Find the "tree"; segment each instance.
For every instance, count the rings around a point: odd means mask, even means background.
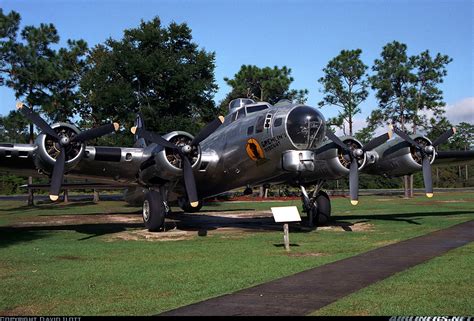
[[[456,132],[450,140],[450,144],[449,144],[451,149],[455,149],[470,150],[474,143],[474,125],[466,122],[460,122],[456,127]]]
[[[412,85],[416,77],[412,72],[412,66],[406,53],[407,45],[395,41],[384,46],[381,55],[381,59],[376,59],[372,68],[374,75],[368,78],[372,87],[376,92],[376,96],[379,106],[378,105],[379,112],[373,112],[370,120],[374,122],[372,125],[378,124],[382,125],[389,122],[396,124],[400,124],[402,130],[406,130],[406,123],[415,116],[415,111],[410,108],[409,100],[412,93]]]
[[[368,67],[361,61],[360,56],[362,52],[359,48],[355,50],[342,50],[340,54],[328,62],[327,66],[323,70],[326,75],[317,81],[323,85],[322,91],[325,95],[319,105],[320,108],[327,105],[331,105],[342,108],[337,119],[331,122],[339,124],[346,122],[349,128],[349,135],[353,136],[353,117],[360,112],[359,105],[367,98],[368,94],[367,88],[368,84],[365,73]],[[344,130],[344,134],[346,134],[344,125],[342,127]]]
[[[412,122],[413,126],[413,132],[416,133],[418,126],[426,127],[429,121],[426,116],[426,111],[432,111],[433,117],[437,118],[442,117],[445,111],[444,109],[445,103],[443,100],[443,93],[437,86],[443,82],[443,78],[447,75],[446,65],[453,60],[446,55],[442,55],[438,52],[433,59],[429,53],[429,49],[416,56],[410,57],[410,63],[414,70],[414,75],[413,84],[410,95],[411,97],[410,106],[415,112]]]
[[[0,10],[0,36],[2,46],[0,50],[0,73],[7,78],[4,83],[15,91],[16,98],[26,101],[28,106],[44,114],[54,121],[65,121],[74,115],[78,98],[78,81],[81,76],[84,65],[82,58],[87,50],[87,44],[82,40],[76,41],[68,40],[68,48],[61,48],[57,51],[52,48],[60,39],[56,29],[54,25],[41,23],[39,27],[29,26],[24,27],[20,34],[20,40],[17,35],[20,15],[13,11],[6,16]],[[30,139],[33,140],[33,126],[30,125]]]
[[[415,133],[418,126],[427,127],[429,121],[421,112],[432,111],[435,117],[441,117],[444,112],[444,105],[442,93],[438,86],[447,74],[446,65],[453,60],[447,56],[438,53],[435,58],[431,57],[428,50],[414,56],[406,56],[407,45],[394,41],[384,46],[381,55],[381,59],[376,59],[372,68],[374,73],[369,79],[372,89],[376,90],[376,96],[379,104],[377,112],[371,115],[372,125],[390,123],[398,125],[404,130],[408,130],[407,125],[411,125],[411,130]]]
[[[105,43],[95,46],[88,55],[86,71],[81,82],[81,117],[91,124],[99,123],[105,119],[116,118],[125,123],[126,127],[132,126],[136,113],[141,110],[148,128],[161,133],[179,128],[194,131],[202,124],[214,118],[217,112],[212,99],[217,87],[214,80],[215,54],[199,49],[197,44],[192,41],[191,29],[185,24],[172,23],[166,27],[162,27],[161,20],[157,17],[148,22],[141,21],[140,27],[126,30],[121,40],[108,39]]]
[[[232,87],[231,91],[221,103],[221,109],[226,110],[229,103],[234,98],[245,97],[260,101],[265,101],[274,104],[283,99],[295,100],[300,103],[305,103],[307,99],[308,89],[301,90],[289,89],[290,85],[294,80],[291,76],[291,69],[284,66],[280,68],[276,66],[272,68],[268,67],[261,68],[253,65],[242,65],[240,69],[234,76],[234,78],[224,78],[228,85]]]
[[[29,138],[29,121],[19,112],[15,110],[10,112],[7,116],[0,117],[0,142],[21,143],[27,143]]]
[[[67,40],[68,48],[60,48],[52,61],[54,68],[55,75],[47,87],[50,93],[49,99],[42,105],[42,109],[54,122],[61,121],[66,121],[75,114],[79,112],[80,100],[79,84],[85,69],[85,55],[88,49],[86,41],[80,40],[76,41],[72,40]]]
[[[374,75],[368,78],[372,87],[376,92],[376,96],[378,100],[378,110],[373,111],[368,121],[371,126],[389,123],[400,126],[402,130],[407,131],[407,125],[411,125],[411,131],[416,132],[418,126],[427,127],[428,121],[426,117],[421,115],[421,111],[432,111],[435,117],[441,117],[443,113],[442,91],[436,86],[443,81],[443,77],[447,75],[445,67],[451,60],[448,56],[439,54],[433,59],[427,50],[416,56],[407,56],[407,45],[394,41],[384,46],[381,55],[381,59],[376,59],[372,68]],[[412,188],[408,190],[408,179],[405,175],[405,196],[412,196]]]
[[[4,14],[2,9],[0,7],[0,81],[0,86],[5,84],[4,78],[9,76],[11,71],[11,67],[13,48],[16,42],[17,33],[19,28],[20,19],[20,15],[16,12],[12,11],[7,15]]]

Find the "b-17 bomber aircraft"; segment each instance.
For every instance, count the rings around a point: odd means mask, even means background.
[[[185,131],[174,131],[162,136],[147,130],[142,117],[137,115],[136,124],[131,130],[136,139],[133,147],[103,147],[86,145],[87,141],[110,133],[119,128],[117,122],[81,132],[77,127],[67,123],[56,123],[51,126],[29,108],[21,103],[17,104],[17,108],[42,131],[37,137],[34,144],[0,144],[0,170],[24,176],[48,175],[51,179],[50,198],[54,201],[58,200],[64,175],[74,178],[85,178],[98,182],[126,185],[125,200],[129,202],[141,201],[143,205],[143,218],[145,226],[151,231],[159,231],[163,229],[165,217],[170,211],[168,203],[177,200],[184,212],[196,212],[201,208],[203,200],[240,187],[245,188],[245,193],[251,193],[251,187],[266,185],[290,184],[301,188],[304,211],[308,214],[311,223],[324,224],[332,214],[329,197],[322,189],[324,182],[349,176],[350,198],[352,205],[358,204],[358,172],[389,177],[402,176],[422,170],[427,197],[433,197],[431,165],[450,164],[474,160],[474,151],[441,152],[436,150],[437,146],[447,141],[456,131],[453,127],[433,141],[422,135],[409,135],[396,128],[392,130],[398,135],[392,138],[392,131],[377,137],[364,145],[352,136],[338,137],[328,129],[323,116],[316,108],[283,100],[274,105],[242,98],[230,102],[228,115],[217,119],[209,124],[194,137]]]

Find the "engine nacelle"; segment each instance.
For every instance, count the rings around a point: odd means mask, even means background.
[[[422,170],[422,158],[419,151],[401,138],[397,137],[374,149],[376,156],[375,162],[366,166],[363,171],[370,174],[381,175],[392,177],[407,175]],[[432,145],[432,143],[427,137],[420,135],[412,135],[411,137],[422,146]],[[435,153],[429,155],[431,164],[435,159]]]
[[[49,135],[42,133],[37,137],[35,142],[38,147],[35,159],[35,166],[42,171],[49,174],[51,173],[59,153],[58,143]],[[84,156],[85,148],[85,144],[80,142],[72,142],[65,148],[66,154],[65,172],[67,172],[76,166]],[[67,123],[56,123],[51,126],[59,136],[66,136],[70,139],[81,132],[75,126]]]
[[[153,156],[142,164],[140,170],[140,180],[146,184],[158,184],[175,179],[183,175],[182,164],[182,160],[178,152],[169,148],[164,148],[157,145],[153,152]],[[162,137],[178,146],[190,145],[194,137],[189,133],[182,131],[172,131]],[[188,155],[193,169],[200,167],[201,159],[201,150],[199,146],[192,146],[192,150]]]
[[[343,150],[333,142],[329,140],[327,140],[320,145],[314,152],[315,156],[314,170],[312,176],[324,177],[330,179],[337,179],[349,175],[350,161],[347,155],[344,155]],[[357,149],[362,147],[362,144],[356,138],[349,136],[345,136],[340,138],[350,149]],[[358,161],[359,169],[365,166],[367,157],[364,153],[364,157]]]

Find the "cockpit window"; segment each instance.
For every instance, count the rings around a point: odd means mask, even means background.
[[[308,149],[315,148],[318,143],[324,139],[325,133],[325,122],[321,113],[312,107],[306,106],[298,106],[289,113],[286,125],[287,127],[288,134],[294,146],[300,149]]]
[[[245,112],[245,108],[240,108],[242,109],[239,109],[237,113],[238,113],[236,119],[244,118],[246,116]]]
[[[246,107],[247,111],[248,114],[267,109],[270,108],[266,105],[255,105],[257,106],[252,106]]]

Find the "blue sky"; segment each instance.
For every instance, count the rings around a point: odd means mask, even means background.
[[[215,74],[219,89],[215,101],[221,100],[229,90],[222,78],[234,76],[242,64],[253,64],[261,67],[286,65],[291,68],[294,80],[291,88],[300,89],[307,88],[310,92],[308,104],[315,106],[322,96],[317,79],[322,76],[322,68],[343,49],[363,49],[363,61],[370,66],[380,54],[383,45],[394,40],[408,44],[408,54],[415,54],[427,49],[434,53],[440,52],[453,58],[453,62],[448,66],[448,75],[441,86],[452,120],[468,118],[474,123],[474,32],[473,27],[474,5],[472,0],[454,0],[438,1],[416,0],[395,1],[355,0],[316,1],[312,0],[281,1],[259,0],[246,1],[182,0],[115,1],[44,0],[40,1],[0,0],[0,5],[6,13],[13,9],[22,15],[22,25],[37,25],[42,22],[53,23],[58,29],[62,45],[68,39],[85,39],[90,46],[103,42],[108,36],[119,40],[124,29],[138,26],[141,20],[148,20],[158,15],[165,25],[173,21],[180,23],[186,22],[193,31],[193,39],[204,49],[216,52],[216,65]],[[0,114],[5,114],[14,107],[15,98],[11,90],[0,87]],[[362,114],[358,116],[360,125],[377,103],[372,92],[368,99],[362,106]],[[328,116],[334,116],[337,112],[335,108],[328,107],[322,110]]]

